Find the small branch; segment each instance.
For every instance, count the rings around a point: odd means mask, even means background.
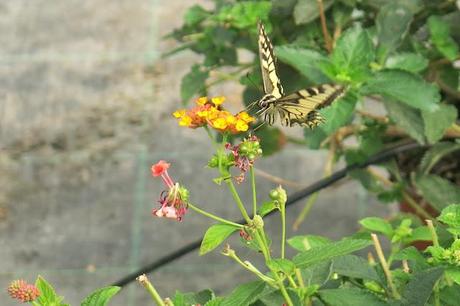
[[[275,183],[279,185],[289,186],[294,188],[299,189],[305,186],[305,184],[301,184],[296,182],[284,179],[270,174],[264,171],[257,168],[254,168],[255,172],[255,174],[259,176]]]
[[[402,260],[403,271],[406,273],[410,273],[410,269],[408,263],[409,262],[405,259]]]
[[[418,204],[416,202],[407,192],[403,191],[403,199],[406,201],[409,206],[415,210],[415,212],[421,216],[426,219],[433,220],[433,217],[423,208]]]
[[[374,243],[374,247],[378,256],[380,262],[386,276],[387,280],[389,286],[393,296],[396,300],[401,298],[393,282],[393,281],[390,269],[386,260],[383,253],[380,243],[376,234],[372,233],[371,236]]]
[[[438,238],[436,231],[436,230],[433,225],[433,223],[431,219],[426,219],[428,220],[425,220],[430,231],[432,237],[433,245],[433,246],[438,247],[439,247],[439,243]]]
[[[364,111],[360,110],[356,110],[356,114],[357,113],[363,117],[365,117],[370,118],[382,123],[389,123],[389,118],[385,116],[380,116]]]
[[[326,20],[324,12],[323,0],[317,0],[319,11],[320,18],[322,30],[325,42],[325,47],[329,54],[332,50],[332,40],[327,28]]]
[[[213,214],[205,211],[201,209],[190,203],[188,203],[188,207],[189,207],[193,210],[207,217],[215,220],[224,224],[226,224],[234,226],[239,228],[243,228],[244,226],[240,224],[224,219]]]
[[[148,291],[152,298],[156,303],[157,305],[161,306],[165,306],[163,300],[151,283],[145,274],[143,274],[137,277],[137,281]]]

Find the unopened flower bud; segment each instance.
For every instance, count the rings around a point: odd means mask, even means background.
[[[259,215],[255,215],[252,221],[252,224],[255,229],[262,229],[264,226],[264,222],[261,216]]]

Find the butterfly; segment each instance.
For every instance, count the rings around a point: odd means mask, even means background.
[[[260,100],[253,102],[261,108],[257,113],[260,116],[271,126],[274,122],[278,113],[282,125],[290,127],[297,123],[302,126],[314,128],[325,120],[317,110],[329,105],[343,95],[345,91],[345,86],[334,84],[323,84],[318,86],[302,89],[288,95],[284,95],[284,91],[276,71],[276,58],[273,51],[273,47],[269,39],[261,22],[259,22],[258,27],[259,33],[258,40],[259,54],[263,84],[264,95]]]

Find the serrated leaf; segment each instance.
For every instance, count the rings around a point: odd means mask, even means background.
[[[460,285],[460,268],[449,268],[445,271],[446,273],[446,277],[447,277],[451,279],[456,283],[459,285]]]
[[[425,81],[417,75],[401,70],[385,69],[374,74],[361,89],[362,94],[366,95],[373,94],[378,94],[401,102],[407,105],[421,110],[434,111],[439,108],[440,95],[436,86]]]
[[[445,142],[441,142],[436,144],[427,151],[424,155],[418,167],[418,171],[423,174],[428,174],[434,165],[439,162],[442,158],[451,153],[455,151],[460,150],[460,143]]]
[[[437,217],[438,220],[454,228],[460,228],[460,204],[453,204],[448,206],[442,210],[440,216]]]
[[[225,299],[222,297],[219,297],[215,298],[205,303],[204,306],[219,306],[223,303],[221,302]],[[175,304],[174,306],[179,306]]]
[[[327,83],[329,80],[325,74],[318,68],[318,63],[321,62],[328,61],[327,57],[318,52],[314,50],[302,48],[291,46],[280,46],[275,48],[275,52],[279,60],[280,60],[296,69],[304,76],[308,79],[317,84]]]
[[[239,2],[228,5],[222,8],[216,18],[220,21],[229,23],[233,26],[239,29],[254,28],[258,21],[259,20],[266,20],[270,11],[271,7],[271,1],[248,1],[244,2]]]
[[[343,239],[343,240],[335,242],[330,243],[326,245],[315,248],[298,254],[293,258],[293,262],[295,263],[297,267],[304,268],[317,263],[323,261],[329,260],[339,256],[347,255],[348,254],[364,248],[372,244],[372,242],[368,240],[348,239]]]
[[[319,13],[318,4],[316,0],[298,0],[294,8],[293,14],[294,20],[297,25],[309,23],[319,17]],[[333,0],[324,0],[323,3],[324,10],[326,10],[333,4]]]
[[[460,300],[460,286],[455,284],[451,285],[453,286],[446,286],[440,290],[440,293],[441,305],[448,306],[456,306]]]
[[[190,72],[185,75],[182,79],[181,84],[181,97],[185,105],[194,95],[198,93],[202,94],[204,90],[205,86],[205,82],[209,75],[209,71],[202,71],[199,65],[195,64],[192,67]]]
[[[425,128],[425,134],[427,139],[429,143],[433,144],[439,140],[443,137],[445,131],[456,121],[457,117],[457,111],[456,107],[452,105],[440,104],[438,110],[432,112],[428,111],[422,111],[422,116],[424,120]]]
[[[81,306],[103,306],[107,305],[107,304],[111,298],[121,290],[121,287],[111,286],[107,287],[101,288],[93,292],[82,301]]]
[[[193,26],[199,23],[209,16],[209,12],[207,12],[204,8],[199,5],[194,5],[187,9],[187,10],[184,17],[184,23],[188,26]]]
[[[451,183],[451,182],[438,176],[434,175],[426,175],[424,176],[418,177],[415,181],[417,188],[425,199],[435,208],[440,211],[449,205],[454,204],[460,203],[460,187]]]
[[[393,255],[393,259],[396,260],[408,260],[413,262],[410,266],[411,270],[415,271],[423,269],[426,269],[429,265],[427,262],[426,258],[421,254],[419,250],[412,246],[411,246],[404,249]]]
[[[282,305],[286,302],[284,297],[280,290],[266,290],[256,303],[250,305],[253,306],[278,306]],[[287,287],[287,292],[293,303],[293,305],[301,305],[301,302],[297,294],[293,291],[288,288]]]
[[[384,62],[388,54],[394,51],[399,45],[408,31],[410,23],[412,22],[413,16],[412,12],[407,7],[400,3],[396,2],[390,2],[380,9],[376,19],[377,36],[378,42],[377,54],[380,63]]]
[[[374,47],[366,31],[359,27],[355,27],[349,29],[343,33],[337,41],[331,57],[332,62],[335,67],[337,78],[350,79],[357,82],[364,80],[368,75],[369,69],[369,65],[374,59]]]
[[[384,100],[384,104],[386,109],[387,109],[389,117],[403,130],[410,136],[418,142],[422,144],[426,143],[424,134],[425,132],[423,119],[420,111],[416,109],[395,101]]]
[[[271,270],[275,272],[282,272],[287,275],[291,275],[294,271],[296,267],[295,268],[295,264],[291,261],[287,259],[281,258],[276,258],[278,259],[273,259],[267,262],[267,265],[270,269]]]
[[[60,305],[60,302],[63,298],[57,295],[54,288],[42,277],[38,275],[37,281],[36,279],[35,285],[39,290],[41,294],[37,300],[40,304],[47,305],[51,305],[55,304]]]
[[[432,239],[432,237],[431,232],[427,226],[421,226],[412,230],[410,237],[406,238],[404,238],[404,242],[407,244],[412,242],[415,241],[431,241]]]
[[[381,281],[377,273],[373,267],[369,265],[368,261],[360,257],[353,255],[346,255],[337,258],[333,260],[333,265],[332,267],[333,271],[341,275],[353,278],[372,280],[379,282]]]
[[[385,68],[395,69],[399,69],[414,73],[417,73],[426,69],[428,66],[429,61],[424,57],[420,54],[416,53],[399,53],[388,57],[385,63]]]
[[[381,300],[375,295],[365,290],[354,288],[341,288],[339,289],[330,289],[320,290],[319,294],[326,303],[331,306],[370,306],[368,305],[377,306],[389,305]]]
[[[312,266],[307,268],[301,269],[301,273],[306,285],[309,286],[317,285],[321,286],[325,285],[331,278],[333,275],[333,265],[332,261],[324,261],[326,262],[321,262]]]
[[[458,46],[455,41],[450,35],[449,24],[445,21],[439,16],[430,16],[428,19],[428,26],[430,33],[432,42],[433,42],[439,52],[452,62],[458,57],[459,50]]]
[[[205,289],[196,293],[192,292],[186,293],[182,293],[178,291],[176,291],[173,301],[174,305],[177,306],[183,306],[199,304],[204,305],[204,304],[208,305],[207,303],[212,300],[215,299],[215,295],[213,291],[209,289]]]
[[[353,116],[355,108],[357,101],[357,97],[349,92],[343,97],[333,103],[329,106],[325,108],[320,110],[320,112],[323,116],[325,118],[325,122],[318,127],[328,135],[334,133],[338,129],[344,125],[350,122]]]
[[[393,234],[393,230],[391,225],[385,220],[381,218],[375,217],[370,217],[360,220],[359,222],[363,227],[370,231],[375,232],[382,233],[388,237],[390,239]]]
[[[255,281],[253,282],[247,283],[239,286],[233,290],[231,294],[222,301],[221,306],[231,306],[248,305],[252,303],[258,299],[263,292],[266,285],[263,281]]]
[[[408,284],[405,287],[403,295],[403,300],[406,305],[417,306],[421,306],[425,305],[432,293],[434,285],[443,273],[443,268],[438,267],[414,273],[412,278]]]
[[[225,224],[217,224],[210,227],[206,232],[201,243],[199,255],[203,255],[211,251],[217,247],[228,237],[235,231],[239,230],[239,228],[231,225]]]
[[[313,248],[326,245],[332,242],[331,241],[331,240],[325,237],[312,235],[305,235],[301,236],[294,236],[288,239],[287,242],[290,246],[299,251],[307,251]]]

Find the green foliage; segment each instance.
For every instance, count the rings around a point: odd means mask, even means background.
[[[381,301],[378,297],[366,290],[362,290],[357,288],[342,288],[338,289],[328,289],[322,290],[318,293],[324,301],[329,305],[334,306],[366,306],[370,305],[374,306],[383,306],[388,304],[383,301]]]
[[[111,286],[103,288],[97,290],[92,293],[82,301],[81,306],[105,306],[113,296],[119,292],[121,288],[119,287],[114,286]]]
[[[203,238],[200,248],[200,255],[203,255],[211,251],[217,247],[228,237],[234,232],[240,228],[231,225],[225,224],[217,224],[210,227],[206,232]]]
[[[420,192],[430,203],[433,206],[440,211],[448,205],[453,204],[460,203],[460,187],[452,183],[447,180],[435,175],[427,175],[416,178],[416,184],[417,188]]]
[[[450,31],[448,23],[439,16],[431,16],[428,20],[428,25],[432,41],[438,51],[444,56],[451,61],[455,60],[459,54],[459,50],[458,45],[450,35]]]
[[[37,281],[36,279],[35,285],[38,289],[40,291],[40,295],[37,301],[40,305],[47,306],[66,306],[69,304],[62,303],[63,297],[56,294],[55,290],[45,279],[40,276],[38,276]]]

